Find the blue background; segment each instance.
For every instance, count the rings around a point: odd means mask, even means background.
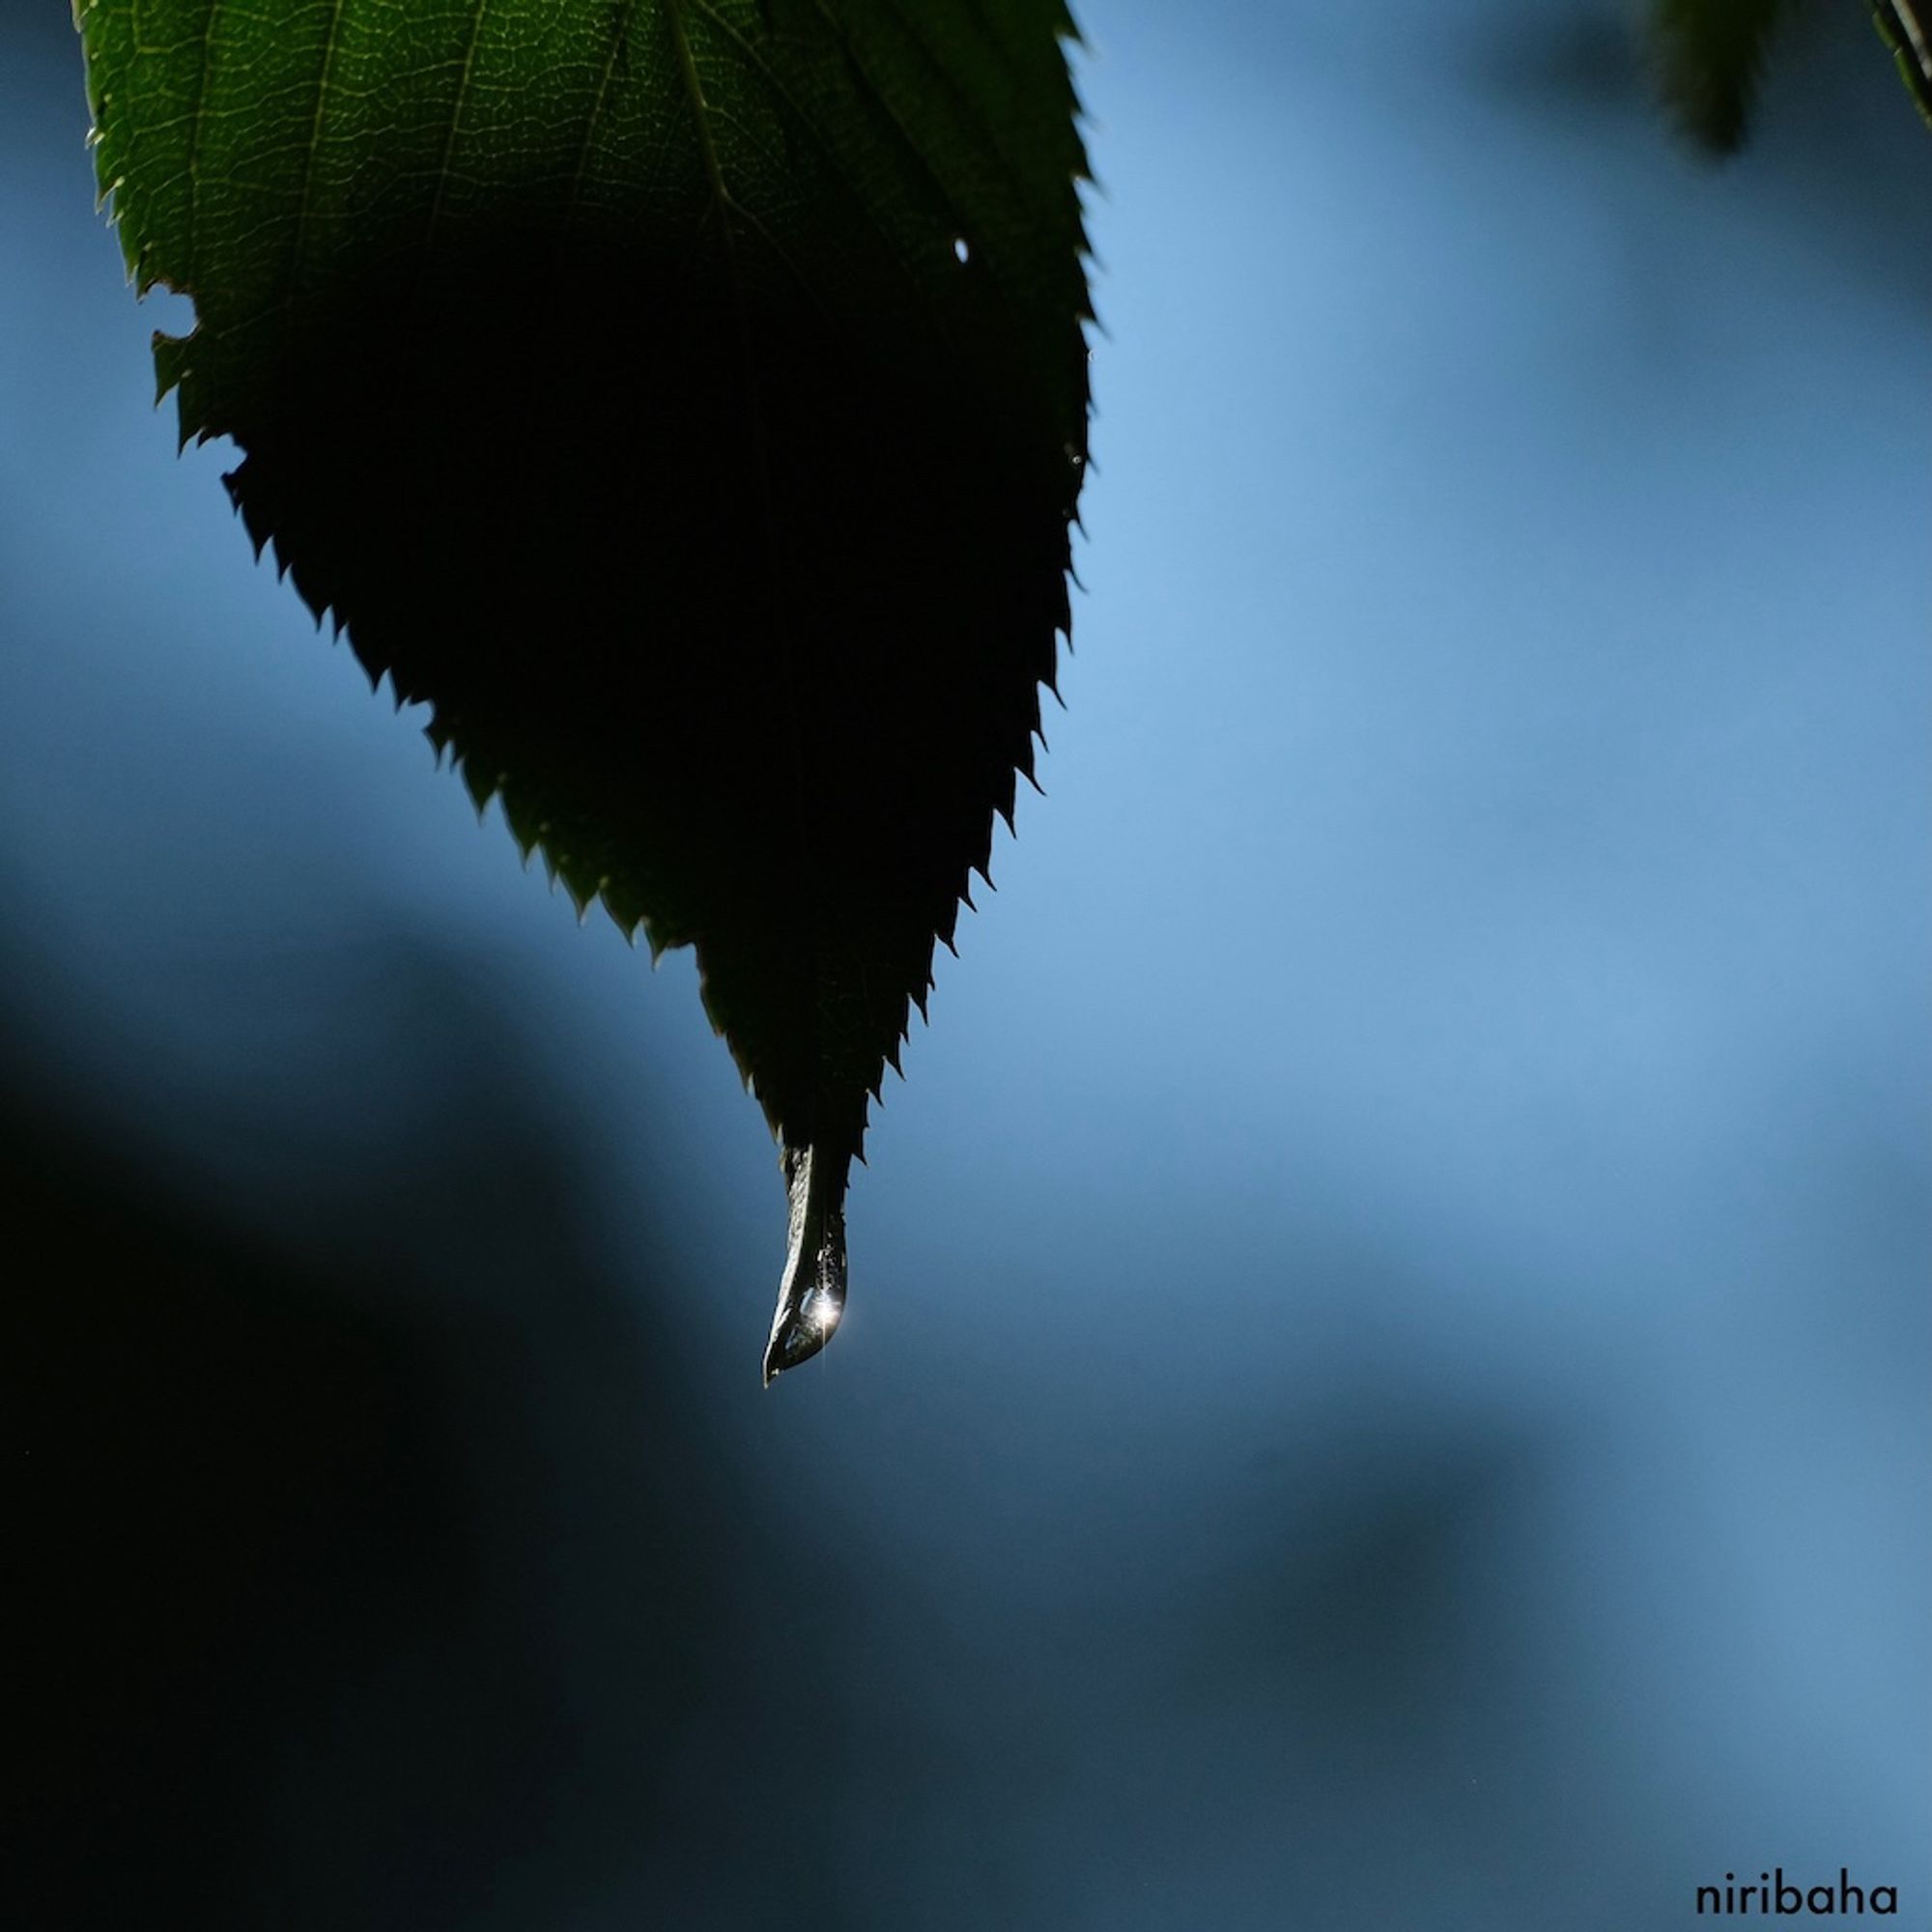
[[[546,887],[267,568],[253,568],[208,447],[176,460],[172,407],[153,412],[149,330],[186,325],[179,298],[134,304],[94,205],[76,44],[51,0],[6,12],[0,50],[0,982],[14,1115],[66,1122],[166,1208],[244,1246],[249,1295],[184,1305],[180,1379],[158,1389],[108,1315],[85,1330],[74,1388],[138,1392],[10,1428],[15,1496],[131,1523],[185,1511],[155,1569],[51,1530],[14,1556],[128,1612],[36,1639],[83,1711],[41,1782],[42,1922],[399,1927],[1624,1927],[1690,1922],[1695,1886],[1761,1871],[1897,1885],[1907,1923],[1932,1899],[1932,1548],[1928,1548],[1932,766],[1926,535],[1932,517],[1932,149],[1856,7],[1806,17],[1741,161],[1712,168],[1662,127],[1615,8],[1494,0],[1355,10],[1091,0],[1079,70],[1096,175],[1096,419],[1072,659],[1042,776],[890,1092],[850,1203],[854,1298],[836,1347],[766,1395],[755,1373],[783,1237],[773,1148],[700,1011],[688,954],[648,964]],[[240,1401],[255,1356],[335,1363],[325,1407]],[[61,1490],[62,1430],[97,1433],[91,1489]],[[94,1265],[84,1215],[40,1288]],[[207,1475],[268,1471],[241,1502]]]

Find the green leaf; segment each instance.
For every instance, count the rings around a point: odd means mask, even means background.
[[[160,390],[178,389],[182,439],[232,436],[244,457],[228,481],[246,525],[379,680],[432,707],[431,736],[582,904],[595,899],[652,947],[695,945],[707,1007],[781,1140],[792,1234],[766,1378],[822,1347],[844,1302],[843,1189],[877,1091],[1001,813],[1009,819],[1067,617],[1068,532],[1085,466],[1088,407],[1081,151],[1059,0],[80,0],[99,171],[137,286],[164,284],[195,298],[193,334],[156,340]]]
[[[1650,36],[1662,92],[1687,132],[1714,152],[1728,154],[1742,146],[1769,49],[1789,9],[1789,0],[1651,0]]]

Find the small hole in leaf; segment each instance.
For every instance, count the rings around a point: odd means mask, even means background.
[[[962,235],[953,239],[952,246],[955,260],[962,265],[970,260],[970,245]]]

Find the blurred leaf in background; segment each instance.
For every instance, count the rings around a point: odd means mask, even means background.
[[[1651,0],[1650,40],[1660,88],[1687,133],[1718,154],[1734,153],[1747,137],[1758,90],[1781,31],[1803,0]],[[1880,34],[1893,50],[1902,76],[1923,111],[1932,112],[1932,53],[1918,16],[1917,0],[1877,0],[1872,12]]]
[[[1792,0],[1653,0],[1652,34],[1661,89],[1689,134],[1719,153],[1734,152],[1744,141],[1755,94],[1778,29],[1791,8]]]

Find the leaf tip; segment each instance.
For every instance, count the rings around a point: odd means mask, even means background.
[[[764,1386],[822,1350],[842,1321],[847,1286],[847,1266],[842,1207],[847,1163],[829,1157],[821,1148],[785,1146],[781,1156],[789,1203],[788,1248],[774,1320],[762,1365]]]

